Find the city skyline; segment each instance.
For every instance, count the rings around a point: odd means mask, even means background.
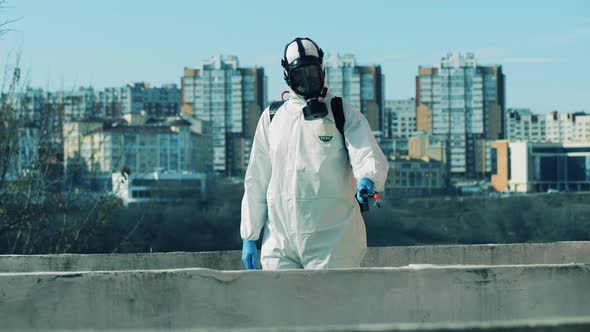
[[[327,54],[354,54],[359,65],[380,65],[385,76],[385,96],[387,100],[415,97],[415,80],[419,66],[434,66],[450,52],[473,53],[480,65],[501,65],[506,76],[506,107],[530,108],[534,113],[590,111],[590,104],[585,95],[590,89],[589,71],[583,62],[590,49],[590,4],[582,1],[569,1],[562,3],[522,1],[514,5],[505,1],[493,4],[478,3],[477,7],[466,1],[439,2],[423,1],[409,3],[374,1],[367,4],[365,12],[356,10],[354,5],[317,3],[302,1],[288,13],[285,4],[262,1],[256,5],[233,7],[222,4],[201,4],[184,1],[173,1],[164,7],[153,1],[138,1],[87,3],[65,0],[47,2],[30,0],[8,0],[1,12],[2,19],[20,19],[10,25],[12,30],[0,40],[1,66],[8,65],[16,52],[22,55],[21,66],[32,86],[53,90],[74,88],[91,85],[98,89],[141,81],[157,86],[167,83],[179,84],[184,67],[197,67],[217,54],[237,56],[242,67],[262,66],[268,79],[268,101],[279,99],[281,91],[286,88],[279,63],[284,45],[297,36],[307,36],[317,41]]]

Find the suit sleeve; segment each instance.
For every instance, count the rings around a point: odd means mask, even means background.
[[[369,178],[374,182],[375,190],[380,191],[384,190],[386,180],[389,166],[387,159],[376,141],[368,122],[364,115],[354,108],[348,103],[343,101],[343,110],[345,118],[344,130],[345,142],[348,152],[354,176],[357,181],[363,178]]]
[[[244,186],[245,189],[242,201],[240,233],[243,240],[257,240],[263,227],[267,221],[268,216],[266,194],[271,175],[272,169],[269,153],[268,128],[270,121],[269,113],[267,108],[260,117],[255,134],[251,150],[248,167],[245,175]]]

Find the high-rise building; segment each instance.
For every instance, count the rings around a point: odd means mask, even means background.
[[[545,116],[546,131],[546,140],[549,142],[561,143],[570,142],[586,142],[590,141],[590,115],[582,112],[570,113],[562,113],[552,112]]]
[[[546,138],[545,130],[546,124],[545,117],[534,114],[528,109],[514,109],[510,108],[506,112],[504,117],[505,121],[504,131],[506,135],[506,139],[510,141],[524,141],[543,142]]]
[[[478,66],[474,54],[452,53],[443,58],[437,67],[419,67],[419,72],[416,78],[417,130],[442,138],[446,141],[449,171],[452,176],[472,178],[491,173],[490,142],[503,137],[503,120],[505,105],[505,79],[501,66]]]
[[[223,57],[219,55],[213,57],[198,68],[185,68],[182,80],[182,112],[208,122],[211,126],[211,131],[213,146],[213,169],[216,174],[229,177],[242,177],[245,173],[250,155],[250,150],[259,117],[266,105],[266,80],[263,68],[239,68],[238,57],[232,56]]]
[[[397,138],[409,138],[416,130],[416,103],[414,98],[409,99],[393,100],[385,100],[385,112],[387,121],[386,132],[386,137]]]
[[[387,137],[387,126],[384,105],[384,76],[382,73],[380,65],[366,66],[361,66],[357,65],[354,56],[349,54],[341,56],[337,53],[325,59],[324,65],[326,72],[326,78],[330,93],[342,97],[348,101],[366,117],[372,129],[375,136],[378,140],[382,137]]]

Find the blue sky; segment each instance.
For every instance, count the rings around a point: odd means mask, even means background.
[[[238,55],[241,66],[264,66],[268,79],[269,100],[276,100],[285,87],[279,62],[285,44],[298,36],[311,37],[328,53],[353,53],[360,65],[380,64],[385,75],[387,99],[409,98],[415,94],[415,81],[418,65],[434,66],[450,51],[473,52],[481,65],[502,64],[507,81],[507,107],[528,107],[537,112],[590,110],[590,1],[433,1],[420,0],[414,1],[278,1],[100,0],[6,0],[5,8],[0,11],[0,20],[21,18],[10,26],[14,30],[0,40],[0,65],[13,61],[15,53],[21,54],[23,68],[32,86],[53,89],[93,85],[97,88],[120,86],[132,81],[144,81],[156,85],[179,82],[184,67],[198,66],[214,54]]]

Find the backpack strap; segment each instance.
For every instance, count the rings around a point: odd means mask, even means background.
[[[335,124],[338,130],[341,134],[343,138],[344,143],[344,147],[348,155],[348,149],[347,151],[344,133],[344,128],[345,118],[343,110],[343,103],[341,97],[334,97],[331,101],[331,107],[334,118]],[[354,200],[358,203],[361,211],[362,212],[368,211],[368,204],[358,202],[356,196],[355,196]]]
[[[275,101],[274,103],[273,101],[269,107],[269,110],[270,122],[272,122],[272,120],[275,114],[279,108],[283,105],[285,101]]]
[[[334,97],[331,101],[331,108],[334,118],[336,127],[344,139],[344,130],[345,116],[344,118],[342,99],[341,97]]]

